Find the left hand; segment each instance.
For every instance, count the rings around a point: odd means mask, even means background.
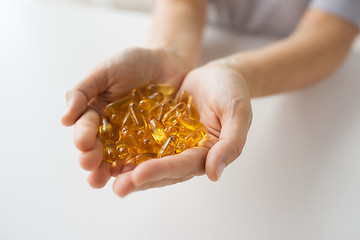
[[[198,108],[201,121],[208,130],[208,136],[203,146],[199,147],[190,148],[179,154],[151,160],[142,163],[133,170],[119,175],[114,182],[113,189],[116,194],[123,197],[132,192],[142,190],[169,185],[188,180],[195,176],[206,174],[210,180],[217,181],[225,167],[236,159],[241,153],[244,146],[252,118],[252,113],[250,101],[250,96],[247,84],[243,76],[237,72],[228,67],[215,64],[209,64],[191,71],[184,80],[180,89],[189,91],[193,96],[194,103]]]

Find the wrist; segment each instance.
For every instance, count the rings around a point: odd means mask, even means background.
[[[168,47],[158,47],[150,48],[158,57],[160,62],[163,62],[165,65],[169,60],[173,62],[174,61],[178,63],[180,68],[181,67],[184,71],[184,72],[188,72],[195,68],[197,60],[188,56],[181,51],[175,48],[167,46]]]
[[[250,52],[245,52],[232,55],[209,62],[208,65],[217,66],[233,70],[240,74],[245,81],[248,87],[250,94],[251,98],[260,96],[259,89],[257,89],[257,85],[255,80],[257,72],[261,72],[261,66],[257,63],[256,58],[256,54],[252,51],[248,51]]]

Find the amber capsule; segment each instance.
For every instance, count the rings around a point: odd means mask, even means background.
[[[177,147],[175,151],[175,153],[179,154],[180,153],[187,149],[185,142],[179,142]]]
[[[139,164],[145,161],[156,158],[158,156],[154,153],[144,153],[140,154],[131,159],[132,160],[138,165]]]
[[[131,98],[134,102],[138,103],[145,98],[142,93],[138,90],[137,89],[133,89],[131,92]]]
[[[149,118],[154,118],[158,121],[162,121],[161,120],[167,111],[168,112],[170,110],[170,106],[169,103],[166,102],[158,105],[157,105],[150,110],[149,114]]]
[[[132,125],[133,123],[133,121],[131,117],[130,111],[127,111],[127,112],[124,117],[121,125],[123,127],[128,127]]]
[[[184,90],[179,93],[178,94],[176,97],[176,103],[184,102],[186,105],[189,101],[190,95],[188,91]]]
[[[179,139],[176,135],[172,135],[172,136],[168,138],[168,139],[163,145],[160,150],[158,154],[158,158],[164,157],[167,156],[172,155],[174,154],[178,144]]]
[[[177,137],[178,135],[180,139],[183,140],[191,133],[193,132],[189,129],[179,125],[178,128],[179,126],[179,131],[177,135]]]
[[[113,124],[121,125],[123,121],[123,114],[114,113],[113,112],[109,118],[109,121]]]
[[[199,128],[203,126],[203,124],[198,120],[186,114],[180,114],[182,115],[178,115],[176,119],[179,125],[180,124],[182,126],[191,130],[194,130]]]
[[[130,149],[134,150],[135,153],[139,152],[138,151],[137,149],[139,145],[137,139],[136,133],[131,130],[130,130],[126,128],[125,127],[122,131],[121,136],[122,139],[128,147]]]
[[[157,153],[160,148],[160,146],[155,140],[153,136],[150,131],[151,130],[145,129],[147,130],[143,129],[137,132],[138,142],[142,143],[140,144],[142,145],[138,145],[138,148],[139,152],[146,152]]]
[[[110,163],[111,163],[115,162],[118,158],[116,153],[116,149],[114,141],[111,140],[107,140],[104,145],[104,161]]]
[[[175,123],[174,125],[167,126],[164,131],[165,131],[166,136],[176,135],[178,136],[179,134],[179,130],[180,132],[178,125],[177,127]]]
[[[131,100],[132,99],[128,96],[125,97],[111,103],[106,106],[104,111],[106,116],[111,117],[112,114],[114,113],[118,113],[126,111],[128,107],[128,105]]]
[[[163,125],[158,121],[154,118],[151,118],[149,122],[150,130],[151,128],[151,133],[155,140],[159,143],[163,142],[166,138],[166,134],[165,134]]]
[[[127,145],[123,143],[121,144],[116,145],[116,152],[119,159],[125,159],[127,158],[129,154]]]
[[[164,98],[164,94],[160,92],[156,92],[152,94],[148,96],[147,95],[147,99],[153,100],[151,101],[157,103],[158,103],[162,101]]]
[[[137,128],[142,129],[147,128],[147,123],[143,114],[141,111],[140,106],[135,103],[130,103],[129,107],[130,115]]]
[[[176,121],[176,118],[178,114],[181,114],[185,112],[186,110],[186,104],[182,102],[180,102],[167,112],[165,114],[161,120],[163,124],[168,125],[170,125]]]
[[[200,119],[199,114],[197,109],[193,103],[188,103],[187,106],[187,111],[186,111],[188,115],[198,120]]]
[[[146,111],[150,110],[150,109],[152,106],[153,105],[157,103],[153,103],[150,99],[144,99],[140,101],[139,104],[140,107],[143,112]]]
[[[113,136],[113,129],[112,125],[108,120],[106,117],[101,117],[100,122],[100,124],[98,132],[101,139],[105,139],[112,138]]]
[[[149,93],[160,92],[164,95],[167,96],[173,94],[175,91],[176,90],[174,86],[170,84],[149,84],[151,85],[147,86],[146,91],[151,92]]]
[[[207,135],[207,131],[206,131],[205,127],[201,127],[192,132],[187,136],[186,136],[184,140],[186,147],[186,148],[190,148],[194,146],[200,141]]]

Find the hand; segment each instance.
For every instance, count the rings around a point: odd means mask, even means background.
[[[75,124],[74,135],[74,141],[75,145],[81,152],[79,157],[80,165],[86,170],[92,171],[87,179],[91,186],[97,188],[101,188],[107,183],[111,176],[110,165],[102,161],[103,155],[103,147],[101,142],[97,135],[99,120],[99,116],[107,104],[123,96],[134,88],[140,88],[152,83],[169,83],[178,88],[187,72],[190,70],[182,60],[175,55],[165,50],[159,49],[153,49],[131,48],[111,58],[102,64],[83,80],[70,90],[66,94],[67,109],[62,119],[63,126],[71,126]]]
[[[133,170],[119,175],[114,182],[113,189],[115,193],[122,197],[134,191],[144,190],[149,188],[160,187],[188,180],[195,176],[207,174],[208,178],[214,181],[218,180],[224,168],[238,157],[242,151],[252,119],[252,113],[248,88],[245,79],[237,72],[225,66],[214,64],[208,64],[189,73],[184,80],[180,90],[188,90],[193,96],[194,102],[198,108],[201,120],[208,130],[208,136],[203,146],[188,149],[179,154],[157,159],[150,160],[142,163]]]

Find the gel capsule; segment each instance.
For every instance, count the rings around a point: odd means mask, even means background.
[[[180,131],[178,126],[174,125],[171,125],[165,128],[165,132],[166,136],[169,136],[174,135],[179,136],[179,131]]]
[[[198,120],[186,114],[180,114],[182,115],[178,115],[176,119],[178,123],[182,126],[191,130],[194,130],[199,128],[203,126],[203,124]]]
[[[122,116],[118,113],[114,113],[109,117],[109,121],[113,124],[121,125],[123,121],[123,116]]]
[[[137,132],[138,142],[140,142],[142,146],[138,145],[138,150],[139,148],[140,152],[145,152],[156,153],[159,151],[160,147],[153,137],[150,131],[148,130],[140,130]]]
[[[179,138],[177,136],[173,135],[164,143],[164,144],[161,148],[158,154],[158,158],[161,158],[166,156],[173,155],[174,154],[178,144]]]
[[[127,110],[129,102],[131,101],[131,98],[128,96],[127,96],[111,103],[106,106],[104,111],[106,116],[111,117],[112,114],[115,113],[123,112]]]
[[[155,102],[157,103],[161,102],[164,98],[164,94],[160,92],[156,92],[146,97],[151,100],[153,101],[151,102]]]
[[[183,142],[179,142],[177,147],[175,151],[175,153],[179,154],[180,153],[187,149],[186,144]]]
[[[167,112],[165,114],[163,118],[162,119],[162,123],[166,125],[169,125],[175,122],[176,120],[177,115],[180,114],[184,113],[186,110],[186,104],[182,102],[180,102]]]
[[[118,152],[116,152],[119,159],[125,159],[127,158],[129,154],[127,145],[123,143],[121,144],[116,145],[116,151]]]
[[[135,103],[130,103],[129,107],[130,115],[132,119],[135,124],[139,129],[143,129],[147,128],[147,123],[144,116],[141,111],[140,107]]]
[[[156,158],[158,156],[154,153],[143,153],[141,154],[140,154],[136,156],[132,159],[137,165],[145,161]]]
[[[100,124],[98,132],[101,139],[105,139],[112,138],[113,136],[113,128],[110,122],[108,121],[106,117],[101,117],[100,122]]]
[[[130,94],[133,101],[137,103],[138,103],[145,98],[142,93],[138,90],[137,89],[133,89],[131,92],[131,94]]]
[[[187,114],[192,117],[198,120],[200,119],[199,114],[194,104],[192,103],[188,103],[187,106]]]
[[[161,120],[165,114],[165,113],[169,111],[170,107],[170,106],[166,101],[165,103],[159,104],[153,107],[149,112],[149,118],[154,118],[158,121],[162,121]]]
[[[184,102],[186,105],[189,101],[190,95],[188,91],[184,90],[180,92],[176,97],[176,103]]]
[[[128,112],[126,113],[121,125],[123,127],[128,127],[132,125],[133,123],[133,121],[131,117],[130,111],[126,111]]]
[[[116,161],[117,159],[117,157],[115,145],[114,141],[110,140],[107,140],[104,145],[104,158],[105,162],[112,163]]]
[[[152,135],[157,142],[159,143],[163,142],[166,138],[166,135],[164,131],[163,125],[154,118],[152,118],[151,120],[150,118],[149,124],[151,131]]]
[[[201,127],[192,132],[187,136],[185,137],[184,141],[187,148],[190,148],[194,146],[207,135],[207,131],[206,131],[205,127]]]
[[[175,91],[176,90],[174,86],[170,84],[149,84],[151,85],[147,86],[146,90],[151,93],[156,92],[160,92],[164,95],[167,96],[173,94]]]
[[[138,148],[138,144],[139,146],[136,135],[133,131],[130,130],[125,128],[125,129],[122,130],[122,134],[121,135],[122,139],[128,147],[130,149],[134,150],[135,153],[139,152],[137,146]]]

